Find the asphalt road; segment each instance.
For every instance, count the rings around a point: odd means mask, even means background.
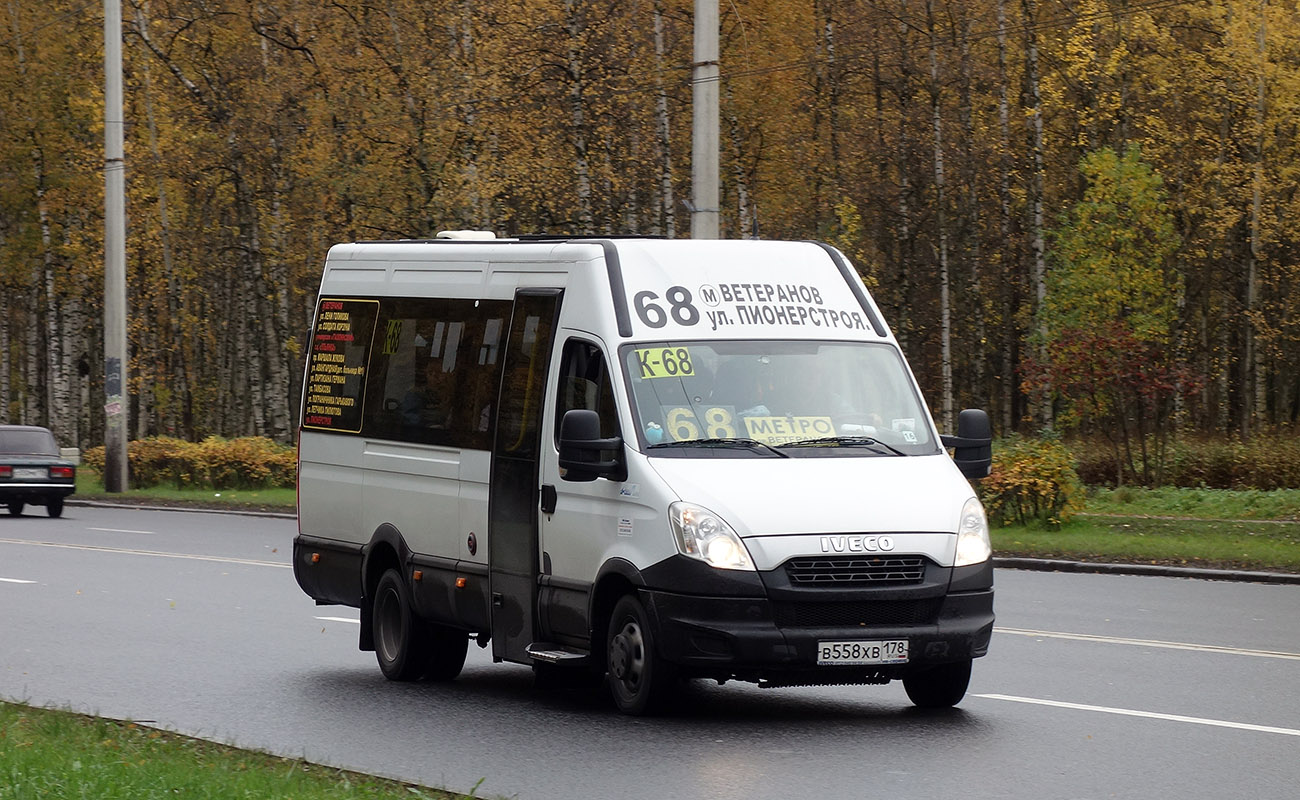
[[[142,721],[187,734],[488,797],[551,798],[928,798],[1275,798],[1296,796],[1300,773],[1300,587],[1165,578],[998,571],[998,627],[989,656],[976,662],[970,693],[956,711],[923,713],[911,707],[900,686],[762,690],[743,684],[692,684],[668,718],[632,719],[618,715],[598,692],[538,690],[527,668],[497,663],[473,645],[463,676],[452,685],[386,683],[370,655],[356,650],[355,610],[316,606],[297,589],[289,566],[293,521],[239,516],[68,506],[63,519],[0,516],[0,698]]]

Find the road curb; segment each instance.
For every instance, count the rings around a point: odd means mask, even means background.
[[[1300,574],[1139,564],[1085,562],[1057,559],[1041,559],[1018,557],[995,557],[993,561],[995,568],[1036,571],[1126,575],[1188,578],[1210,580],[1263,583],[1286,585],[1300,585]],[[155,511],[192,512],[284,519],[296,519],[296,513],[275,512],[252,509],[221,509],[163,506],[68,499],[66,505]]]
[[[82,506],[100,508],[115,508],[135,510],[178,512],[199,512],[204,513],[284,519],[296,519],[297,513],[278,512],[255,509],[223,509],[181,506],[166,506],[67,499],[64,504],[68,506]]]
[[[1143,564],[1099,563],[1052,559],[1040,559],[1016,557],[995,557],[993,561],[996,568],[1041,571],[1189,578],[1211,580],[1265,583],[1291,585],[1300,585],[1300,574],[1171,566]]]

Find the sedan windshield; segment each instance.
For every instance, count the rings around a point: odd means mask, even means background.
[[[621,353],[642,446],[654,449],[654,455],[700,456],[700,450],[726,450],[707,453],[705,457],[814,456],[894,456],[938,453],[927,418],[899,352],[887,343],[753,341],[749,342],[667,342],[624,346]],[[739,439],[757,442],[767,448],[734,446]]]

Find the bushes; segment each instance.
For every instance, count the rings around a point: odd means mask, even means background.
[[[1185,438],[1171,444],[1166,457],[1163,485],[1180,487],[1247,490],[1300,489],[1300,437],[1295,432],[1285,430],[1259,434],[1246,442],[1236,439]],[[1108,447],[1101,443],[1086,441],[1071,442],[1070,449],[1077,459],[1078,473],[1084,482],[1091,485],[1114,485],[1116,473],[1114,458]]]
[[[293,488],[296,480],[296,452],[293,448],[259,437],[247,437],[230,440],[212,436],[197,444],[164,436],[128,442],[128,465],[131,484],[138,488],[167,484],[180,488],[255,489],[274,487]],[[102,474],[105,460],[104,447],[96,447],[83,454],[83,462]]]
[[[1056,438],[1032,439],[1014,437],[995,444],[993,466],[989,476],[976,485],[992,525],[1023,524],[1035,519],[1053,529],[1081,510],[1083,503],[1083,487],[1066,448]]]

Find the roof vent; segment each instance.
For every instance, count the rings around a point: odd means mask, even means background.
[[[491,240],[496,239],[496,235],[491,231],[469,230],[444,230],[437,233],[436,239],[471,240]]]

